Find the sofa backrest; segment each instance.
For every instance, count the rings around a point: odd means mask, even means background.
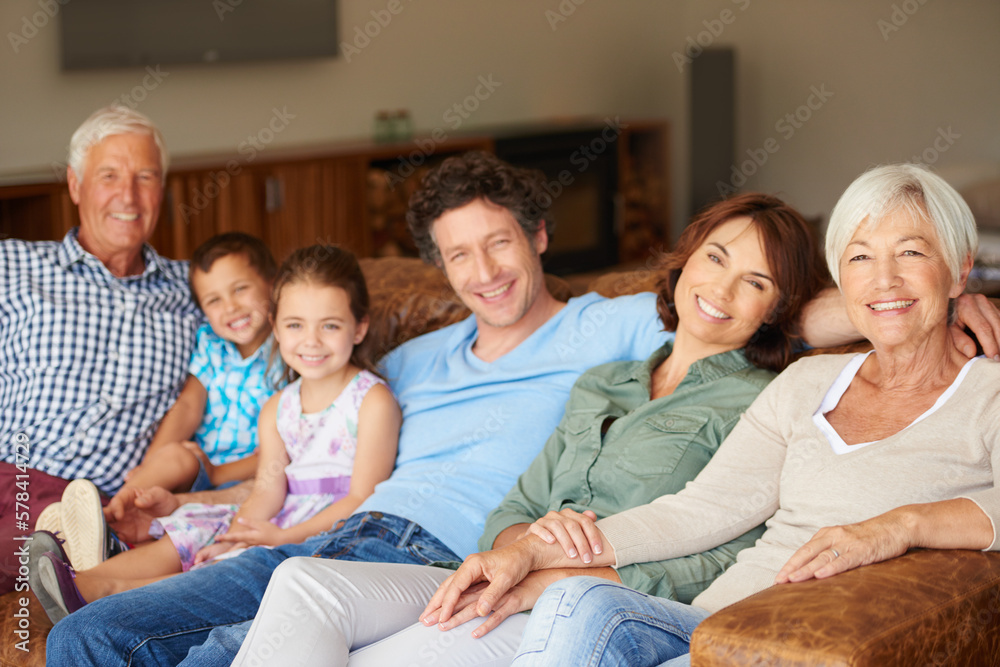
[[[373,351],[373,358],[377,359],[395,347],[411,338],[450,325],[467,317],[470,313],[451,288],[442,271],[415,258],[362,258],[359,262],[366,277],[372,303],[370,328],[365,343]],[[586,282],[586,291],[596,291],[607,298],[646,291],[655,291],[659,275],[654,269],[640,268],[632,271],[603,273]],[[546,274],[546,282],[551,293],[559,300],[568,300],[573,294],[570,284],[558,277]],[[811,350],[803,354],[838,353],[865,351],[872,346],[866,341],[836,347]],[[1000,306],[1000,300],[992,299],[993,303]]]

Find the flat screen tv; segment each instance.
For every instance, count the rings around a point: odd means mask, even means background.
[[[60,7],[61,61],[63,70],[197,63],[215,63],[293,58],[335,57],[338,51],[337,0],[74,0]]]

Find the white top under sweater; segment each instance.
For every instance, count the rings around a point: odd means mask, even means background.
[[[952,396],[937,410],[892,436],[838,455],[812,419],[833,381],[854,355],[821,355],[800,360],[788,368],[761,393],[702,472],[680,492],[597,522],[616,555],[616,567],[689,555],[726,542],[766,520],[767,530],[754,547],[740,552],[736,563],[692,603],[711,613],[772,585],[776,574],[794,552],[822,527],[863,521],[903,505],[964,497],[973,501],[991,518],[995,536],[989,550],[1000,550],[996,529],[1000,522],[1000,489],[995,488],[1000,462],[1000,364],[982,360],[975,362]]]

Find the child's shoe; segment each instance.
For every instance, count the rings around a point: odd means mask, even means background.
[[[44,530],[54,534],[60,533],[62,529],[61,506],[61,502],[55,502],[47,506],[39,515],[35,524],[35,530],[38,531]]]
[[[29,562],[29,585],[53,624],[86,604],[73,581],[75,574],[69,563],[60,541],[53,534],[46,531],[37,531],[32,534],[28,550]]]
[[[62,535],[66,541],[66,550],[71,556],[70,562],[76,570],[83,571],[94,567],[107,558],[107,528],[105,523],[99,491],[93,483],[85,479],[77,479],[70,482],[63,492],[61,506],[61,515]]]
[[[46,530],[37,530],[29,536],[28,554],[29,560],[36,559],[46,552],[52,552],[56,554],[65,561],[70,562],[65,548],[65,540],[61,539],[58,535]]]
[[[63,548],[68,562],[73,563],[73,558],[72,545],[67,542],[63,533],[62,524],[61,502],[56,502],[49,505],[41,512],[36,521],[35,526],[35,531],[45,531],[54,535],[59,541]]]

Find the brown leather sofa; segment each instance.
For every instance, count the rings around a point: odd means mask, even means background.
[[[706,620],[696,631],[692,647],[694,665],[879,665],[1000,665],[1000,554],[956,551],[915,552],[889,562],[867,567],[829,579],[772,588],[723,610]],[[438,270],[413,259],[362,259],[372,298],[372,322],[367,341],[378,355],[415,336],[461,320],[469,314]],[[30,592],[14,593],[0,597],[0,665],[24,667],[44,664],[45,637],[51,624]],[[655,290],[656,276],[652,270],[643,269],[624,273],[608,273],[586,282],[584,289],[610,296]],[[565,300],[582,288],[548,275],[547,284],[555,296]],[[18,649],[18,630],[27,630],[27,652]],[[17,616],[22,598],[28,601],[26,616]]]

